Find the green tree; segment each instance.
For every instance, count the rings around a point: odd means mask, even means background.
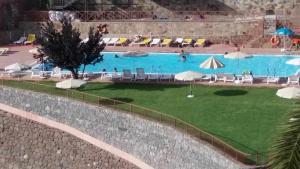
[[[294,111],[289,117],[289,120],[286,124],[282,126],[282,131],[279,137],[276,141],[271,151],[270,156],[269,168],[276,169],[299,169],[300,167],[300,110],[296,110],[298,111]]]
[[[94,31],[94,29],[90,27],[89,34],[89,39],[85,44],[80,37],[80,33],[78,29],[73,28],[71,21],[69,19],[63,18],[60,22],[62,26],[61,31],[55,29],[53,22],[49,21],[41,26],[41,37],[39,38],[39,42],[41,45],[41,51],[47,56],[48,56],[47,60],[55,66],[65,69],[69,70],[72,74],[74,79],[78,79],[78,73],[81,67],[83,65],[83,72],[86,66],[86,65],[99,63],[103,60],[103,56],[99,53],[104,49],[104,45],[99,45],[102,35],[98,31]]]

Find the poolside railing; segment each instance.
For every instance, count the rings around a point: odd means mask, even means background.
[[[264,155],[258,153],[258,152],[249,149],[245,146],[244,150],[247,150],[247,153],[243,152],[228,144],[219,138],[190,124],[170,115],[133,104],[118,100],[95,95],[86,93],[75,90],[66,90],[58,89],[54,86],[43,84],[38,83],[33,81],[13,80],[2,79],[0,81],[0,85],[5,86],[28,90],[45,93],[52,95],[60,96],[84,102],[98,106],[106,106],[114,108],[138,115],[150,120],[153,120],[170,125],[176,129],[186,133],[195,138],[208,143],[228,157],[230,157],[237,161],[241,162],[247,165],[258,165],[263,163],[265,158]]]

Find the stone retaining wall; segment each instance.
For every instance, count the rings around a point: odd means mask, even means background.
[[[209,169],[219,169],[223,168],[230,169],[247,168],[237,164],[222,155],[203,143],[201,143],[186,135],[181,133],[170,127],[146,120],[115,110],[104,107],[96,107],[86,104],[64,98],[56,97],[44,94],[3,87],[0,90],[0,102],[9,105],[28,111],[35,112],[39,115],[66,124],[116,147],[142,160],[151,166],[161,169],[183,169],[181,168],[190,169],[194,168]]]
[[[114,37],[112,36],[118,37],[123,36],[133,38],[134,35],[138,34],[146,36],[150,36],[152,33],[152,36],[169,37],[186,37],[197,38],[201,37],[205,38],[212,37],[227,37],[243,35],[250,35],[254,36],[260,34],[262,35],[262,21],[245,22],[241,22],[237,23],[233,22],[172,22],[168,21],[164,22],[156,22],[152,21],[146,22],[106,22],[108,25],[109,33],[107,36]],[[74,22],[74,27],[78,28],[84,38],[88,36],[88,32],[90,27],[96,28],[102,22]],[[24,32],[33,33],[39,34],[40,27],[40,23],[34,22],[23,22],[21,27]]]
[[[68,169],[76,169],[74,168],[82,169],[86,168],[97,169],[101,168],[106,169],[137,169],[137,167],[105,151],[66,133],[56,129],[50,128],[36,122],[19,117],[6,112],[0,111],[0,169],[25,169],[29,168],[34,169],[42,169],[40,168],[55,169],[61,168]]]

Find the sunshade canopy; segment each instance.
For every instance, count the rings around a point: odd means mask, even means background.
[[[212,56],[206,60],[202,63],[200,64],[200,68],[207,69],[215,69],[224,67],[224,64],[219,61],[216,59],[214,59],[216,58]]]
[[[224,58],[235,59],[239,59],[248,58],[252,56],[248,54],[243,52],[238,51],[236,52],[229,53],[224,55]]]
[[[277,29],[275,33],[274,32],[275,35],[284,36],[290,36],[294,35],[294,32],[289,28],[284,27],[282,28]]]
[[[278,96],[284,98],[291,99],[296,98],[300,98],[300,88],[292,87],[286,87],[288,88],[279,89],[276,94]]]
[[[293,59],[286,61],[286,65],[287,64],[298,66],[300,65],[300,58],[297,58]]]
[[[75,79],[68,79],[66,80],[65,80],[61,82],[56,83],[56,87],[59,88],[63,89],[78,88],[87,82],[81,80]]]
[[[175,75],[175,79],[177,80],[188,81],[193,81],[193,80],[202,78],[204,75],[200,73],[192,71],[185,71],[187,72],[182,72]]]
[[[23,64],[17,63],[10,65],[5,67],[5,71],[20,71],[26,69],[30,68],[29,67],[29,66]]]

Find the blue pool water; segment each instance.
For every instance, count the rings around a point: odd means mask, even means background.
[[[85,68],[87,72],[101,72],[104,68],[108,72],[113,72],[115,67],[120,72],[124,69],[128,69],[132,71],[132,72],[136,72],[136,68],[144,68],[146,73],[171,73],[173,74],[189,70],[195,71],[207,74],[214,73],[231,73],[239,75],[246,71],[252,71],[253,75],[260,76],[286,76],[293,75],[300,67],[298,66],[289,65],[285,63],[288,60],[295,58],[295,56],[289,56],[255,55],[254,57],[243,59],[227,59],[222,55],[213,55],[226,66],[223,68],[212,70],[202,69],[198,66],[212,55],[210,54],[191,54],[187,55],[187,60],[183,63],[178,53],[151,53],[147,56],[143,57],[125,57],[120,54],[122,53],[106,52],[102,52],[104,61],[99,63],[95,65],[89,65]],[[120,57],[115,58],[116,53]]]

